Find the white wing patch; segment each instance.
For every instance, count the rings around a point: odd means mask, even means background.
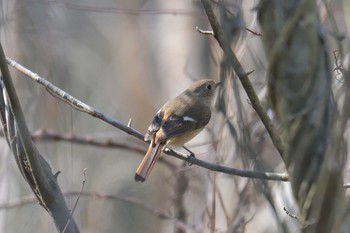
[[[188,116],[184,116],[183,119],[185,121],[190,121],[195,122],[197,121],[192,118]]]

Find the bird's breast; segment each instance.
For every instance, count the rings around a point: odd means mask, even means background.
[[[193,138],[199,133],[201,132],[203,128],[199,128],[199,129],[194,130],[183,134],[179,136],[177,136],[168,140],[167,143],[169,145],[173,145],[179,147],[183,146],[184,144]]]

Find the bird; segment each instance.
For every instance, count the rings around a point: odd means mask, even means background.
[[[144,140],[150,142],[149,147],[143,159],[137,169],[134,177],[135,181],[144,182],[150,173],[165,146],[183,147],[191,153],[191,157],[195,155],[185,147],[184,144],[196,136],[208,123],[211,117],[211,103],[216,89],[219,84],[210,79],[203,79],[195,82],[179,95],[165,103],[159,110],[154,117],[152,122],[148,128],[147,132],[144,137]]]

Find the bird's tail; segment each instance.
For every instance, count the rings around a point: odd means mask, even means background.
[[[147,152],[144,157],[137,169],[135,175],[135,181],[139,181],[144,182],[150,173],[153,168],[155,163],[158,159],[161,153],[162,149],[165,144],[166,143],[153,144],[153,140],[150,144],[150,145]]]

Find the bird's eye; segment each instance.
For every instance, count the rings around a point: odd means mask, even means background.
[[[212,89],[212,85],[208,84],[210,85],[207,85],[207,89],[210,90]]]

